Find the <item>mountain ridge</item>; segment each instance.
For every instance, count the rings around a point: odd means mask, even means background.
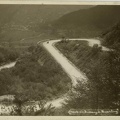
[[[58,28],[58,32],[64,30],[62,31],[66,31],[66,36],[70,37],[74,37],[80,35],[78,36],[85,37],[96,37],[94,36],[98,35],[103,31],[109,27],[110,27],[115,23],[120,20],[120,14],[119,16],[120,10],[120,6],[111,5],[105,6],[107,5],[99,5],[101,6],[97,6],[87,9],[75,11],[63,16],[58,20],[55,21],[55,23],[53,23],[53,27]],[[73,35],[71,34],[69,34],[69,30],[73,31]]]

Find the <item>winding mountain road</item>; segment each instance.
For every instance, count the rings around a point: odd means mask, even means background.
[[[54,46],[54,44],[62,40],[49,40],[51,41],[44,42],[43,45],[44,47],[53,57],[61,66],[63,69],[68,75],[71,79],[72,81],[72,85],[75,86],[76,86],[78,80],[79,81],[83,83],[84,81],[84,83],[87,82],[88,79],[85,74],[81,71],[70,61]],[[74,38],[76,39],[68,39],[70,40],[74,40],[87,41],[88,43],[88,45],[92,47],[95,44],[99,44],[97,45],[101,46],[101,44],[99,40],[93,39],[78,39]],[[64,102],[64,99],[67,97],[65,96],[62,97],[52,101],[48,102],[47,105],[51,104],[55,107],[60,107],[62,102]],[[102,50],[107,51],[109,51],[109,49],[105,47],[102,46]]]
[[[85,74],[81,71],[70,61],[54,46],[54,44],[62,40],[49,40],[51,41],[47,40],[49,41],[45,42],[42,43],[44,47],[53,57],[61,66],[63,69],[68,75],[71,79],[72,81],[72,85],[75,86],[77,85],[77,81],[79,81],[83,83],[83,82],[86,83],[88,79]],[[63,103],[66,98],[66,95],[63,95],[63,96],[57,99],[50,101],[47,102],[46,106],[47,106],[51,104],[55,107],[61,107],[62,105],[62,101]],[[71,40],[76,40],[87,41],[89,46],[91,46],[91,47],[95,44],[99,44],[97,45],[101,46],[101,44],[99,40],[93,39],[78,39],[74,38],[76,39],[68,39]],[[14,63],[7,64],[3,66],[0,66],[0,70],[4,69],[5,68],[15,67],[13,66],[17,63],[16,62],[12,62]],[[102,50],[107,51],[109,51],[109,49],[102,46]],[[41,41],[37,43],[37,44],[41,44]]]

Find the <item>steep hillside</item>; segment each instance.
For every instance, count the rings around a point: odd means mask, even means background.
[[[63,16],[53,24],[53,25],[55,29],[58,28],[58,31],[57,31],[60,35],[64,35],[64,32],[66,36],[73,37],[79,37],[77,36],[84,37],[90,37],[97,36],[100,32],[109,27],[113,25],[116,21],[120,20],[120,6],[105,6],[100,5],[102,6],[96,6],[88,9],[76,11]]]
[[[103,43],[104,45],[114,48],[112,47],[116,48],[114,47],[119,48],[120,42],[120,22],[118,22],[118,23],[108,30],[101,35],[101,36],[103,39]]]

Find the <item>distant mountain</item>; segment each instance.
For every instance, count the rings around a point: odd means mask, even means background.
[[[64,15],[71,12],[81,9],[89,8],[91,6],[73,6],[57,5],[0,5],[0,24],[7,23],[11,23],[19,25],[26,25],[42,23],[49,22],[55,20]]]
[[[101,6],[97,6],[87,9],[79,10],[68,14],[61,17],[60,19],[53,23],[53,28],[58,30],[56,30],[59,35],[65,35],[69,37],[93,37],[98,35],[103,31],[109,27],[113,26],[113,24],[120,20],[120,6],[110,5],[99,5]]]
[[[101,35],[101,36],[103,40],[103,42],[102,40],[103,44],[109,47],[114,48],[120,48],[120,22],[118,22],[118,23],[109,29]]]
[[[90,7],[92,6],[77,6],[73,5],[69,6],[61,5],[0,5],[0,40],[15,39],[15,40],[20,39],[23,37],[28,37],[34,34],[35,34],[36,31],[41,33],[42,30],[45,34],[46,33],[48,32],[43,31],[43,29],[46,30],[48,30],[48,26],[50,26],[51,21],[57,20],[57,19],[66,14],[80,9],[85,9]]]

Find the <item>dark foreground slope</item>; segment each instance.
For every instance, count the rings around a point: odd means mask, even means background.
[[[60,35],[65,35],[69,37],[91,37],[99,35],[99,33],[103,31],[111,26],[119,20],[120,20],[120,6],[109,6],[103,5],[101,6],[97,6],[87,9],[76,11],[63,16],[53,24],[54,28],[57,29],[58,27],[57,33]]]

